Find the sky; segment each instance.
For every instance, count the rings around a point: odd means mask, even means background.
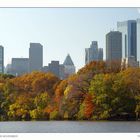
[[[29,57],[29,46],[30,42],[41,43],[43,46],[43,65],[45,66],[53,60],[59,60],[61,64],[63,63],[68,53],[69,53],[75,65],[77,70],[85,65],[85,48],[90,47],[91,41],[98,41],[98,47],[103,48],[104,50],[104,60],[105,58],[105,36],[109,31],[113,30],[117,30],[117,21],[123,21],[127,20],[140,18],[140,9],[136,8],[0,8],[0,43],[4,48],[4,63],[5,67],[8,63],[11,63],[11,58],[22,57]]]

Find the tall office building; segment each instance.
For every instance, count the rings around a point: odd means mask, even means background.
[[[106,36],[106,60],[109,61],[120,61],[121,63],[122,55],[122,33],[118,31],[113,31],[109,32]]]
[[[41,69],[43,65],[43,46],[39,43],[30,43],[29,54],[29,70],[30,72],[34,71],[38,71],[41,70]]]
[[[48,71],[54,74],[58,77],[59,77],[59,61],[51,61],[51,63],[49,63],[48,67]]]
[[[7,74],[11,74],[12,64],[7,64],[5,70],[6,75]]]
[[[137,19],[137,59],[140,63],[140,19]]]
[[[11,74],[17,76],[24,75],[22,74],[28,73],[29,61],[29,59],[27,58],[12,58],[11,68],[10,69],[9,74]]]
[[[126,58],[133,57],[135,58],[135,61],[137,61],[137,24],[136,20],[127,20],[129,21],[119,22],[118,21],[117,26],[118,32],[119,30],[122,34],[122,58]]]
[[[139,67],[139,62],[137,61],[135,61],[135,57],[133,56],[131,57],[130,57],[122,59],[122,61],[121,65],[122,69],[124,69],[130,67]]]
[[[0,46],[0,73],[4,73],[4,50],[3,46]]]
[[[63,64],[59,64],[59,61],[50,61],[52,62],[47,65],[49,66],[43,66],[41,70],[42,72],[46,72],[46,73],[50,72],[54,74],[61,79],[65,79],[65,72],[64,74],[65,70],[64,65]]]
[[[69,54],[68,54],[63,64],[60,64],[59,61],[50,61],[52,62],[47,65],[49,66],[46,66],[42,67],[41,71],[46,72],[50,72],[54,74],[61,79],[64,79],[71,75],[75,73],[76,70],[74,69],[76,69],[72,60]]]
[[[99,61],[103,61],[103,48],[99,48],[98,51],[98,59]]]
[[[103,60],[103,49],[102,48],[98,48],[98,42],[96,41],[92,41],[91,46],[90,44],[90,48],[86,48],[85,51],[85,64],[87,64],[91,62],[92,61],[97,61],[101,60],[99,61]]]
[[[92,61],[97,61],[98,59],[98,45],[97,41],[92,41],[91,46],[90,44],[90,48],[86,48],[85,51],[85,64],[86,64]]]
[[[60,64],[59,67],[59,78],[62,79],[60,80],[65,79],[65,68],[63,64]]]
[[[69,54],[68,54],[63,64],[64,68],[64,72],[65,78],[66,78],[72,74],[74,74],[76,70],[75,69],[74,63],[73,62]]]

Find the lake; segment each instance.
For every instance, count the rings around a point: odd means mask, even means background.
[[[93,121],[23,121],[21,122],[0,122],[0,132],[3,133],[110,133],[127,133],[129,132],[134,133],[140,132],[140,121],[126,121],[128,122],[116,121],[117,122],[111,121],[110,122],[104,121],[95,122]]]

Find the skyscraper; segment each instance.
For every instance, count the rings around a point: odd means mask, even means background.
[[[101,61],[103,60],[103,48],[99,48],[98,51],[98,60]]]
[[[122,57],[122,36],[121,32],[117,31],[113,31],[109,32],[106,36],[106,60],[109,61],[121,61]]]
[[[137,59],[140,63],[140,54],[139,55],[138,53],[140,53],[140,23],[140,19],[137,19],[137,55]]]
[[[95,61],[99,60],[98,59],[98,42],[96,41],[92,41],[91,46],[90,44],[90,48],[86,48],[85,51],[85,64],[86,64],[94,60]]]
[[[30,43],[29,54],[29,70],[30,72],[34,71],[38,71],[41,70],[41,69],[43,65],[43,46],[39,43]]]
[[[127,20],[129,21],[119,22],[117,24],[118,32],[119,30],[122,34],[122,58],[126,58],[131,57],[133,56],[135,59],[136,62],[137,60],[137,24],[136,20]]]
[[[10,74],[17,76],[27,73],[28,73],[29,61],[29,59],[27,58],[12,58],[11,70]]]
[[[86,48],[85,51],[85,64],[87,64],[91,62],[92,61],[97,61],[101,60],[99,61],[103,60],[103,49],[101,48],[98,49],[98,42],[96,41],[92,41],[91,46],[90,44],[90,48]]]
[[[61,79],[65,79],[66,78],[65,75],[65,68],[63,64],[59,64],[59,61],[50,61],[52,62],[47,65],[49,66],[43,66],[41,70],[42,71],[48,73],[46,72],[50,72],[54,74]]]
[[[59,77],[59,61],[51,61],[51,63],[49,63],[48,67],[48,71],[53,73],[54,74],[58,77]]]
[[[74,74],[76,70],[75,69],[74,63],[73,62],[69,54],[68,54],[63,64],[64,68],[65,78],[66,78],[72,74]]]
[[[4,73],[4,50],[3,46],[0,46],[0,73]]]

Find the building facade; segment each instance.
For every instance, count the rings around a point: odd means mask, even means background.
[[[103,49],[102,48],[98,48],[98,42],[96,41],[92,41],[91,46],[90,44],[90,48],[86,48],[85,51],[85,64],[87,64],[91,62],[92,61],[99,61],[103,60]]]
[[[117,26],[118,32],[119,30],[122,34],[122,58],[128,58],[133,56],[135,59],[136,62],[137,60],[137,24],[136,20],[127,20],[129,21],[119,22],[118,21]]]
[[[99,48],[98,51],[98,61],[103,61],[103,48]]]
[[[51,61],[51,63],[49,63],[48,68],[48,72],[50,72],[54,74],[58,77],[59,77],[59,61]]]
[[[43,65],[43,46],[39,43],[30,43],[29,54],[29,72],[36,71],[42,70],[41,69]]]
[[[137,19],[137,61],[139,61],[140,63],[140,19]]]
[[[66,78],[75,73],[76,69],[72,60],[69,54],[66,56],[66,58],[63,64],[64,68],[64,77]]]
[[[0,73],[4,73],[4,50],[3,46],[0,46]]]
[[[122,69],[124,69],[130,67],[139,67],[139,62],[137,61],[135,61],[135,57],[131,56],[133,57],[130,57],[122,59],[122,61],[121,65]]]
[[[52,62],[47,65],[49,66],[46,66],[42,67],[41,71],[46,72],[50,72],[57,76],[58,77],[62,80],[66,78],[75,73],[76,70],[75,69],[74,63],[73,62],[69,54],[68,54],[63,64],[60,64],[59,61],[50,61]]]
[[[120,61],[121,63],[122,55],[122,33],[118,31],[112,31],[107,34],[106,35],[106,60],[108,61],[112,61],[110,62],[115,61]]]
[[[85,51],[85,64],[87,64],[91,62],[92,61],[97,61],[98,59],[98,42],[96,41],[92,41],[91,46],[90,44],[90,48],[86,48]]]
[[[18,76],[28,73],[29,61],[29,59],[27,58],[12,58],[11,68],[10,66],[9,69],[10,67],[10,71],[7,73],[14,75],[14,76]]]
[[[65,79],[65,68],[63,64],[60,64],[59,67],[59,78],[62,79],[60,80]]]

